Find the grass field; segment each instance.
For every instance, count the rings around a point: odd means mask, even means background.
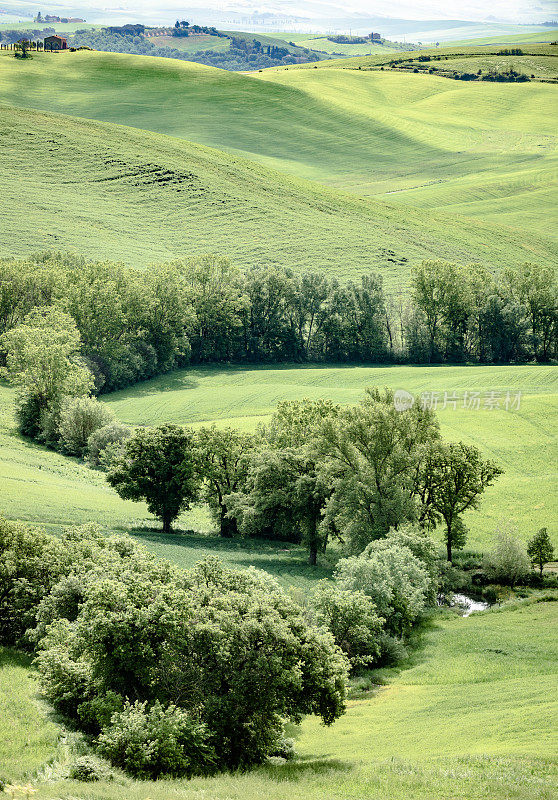
[[[469,234],[451,233],[443,237],[447,249],[479,231],[476,247],[470,249],[470,260],[486,256],[495,261],[502,258],[492,240],[500,235],[504,258],[523,258],[533,232],[547,242],[555,240],[558,226],[551,224],[555,194],[556,136],[554,105],[556,86],[538,83],[516,84],[460,83],[431,75],[372,72],[349,67],[352,60],[329,62],[330,68],[283,68],[242,75],[171,60],[103,53],[40,54],[23,66],[7,54],[0,56],[0,102],[123,124],[194,141],[251,159],[272,168],[360,195],[368,195],[394,203],[406,203],[393,230],[410,217],[409,205],[451,215],[456,226],[455,212],[475,216]],[[78,170],[85,169],[96,153],[86,140],[77,158]],[[360,227],[342,231],[343,248],[369,234]],[[501,223],[522,231],[525,246],[499,229]],[[499,227],[491,236],[478,227],[487,220]],[[262,186],[268,204],[279,191]],[[277,183],[277,178],[260,176],[260,183]],[[410,248],[417,236],[404,234]],[[356,217],[352,210],[344,209],[343,218]],[[52,168],[59,171],[64,165],[54,161]],[[94,183],[85,173],[80,182]],[[50,151],[44,155],[51,164],[54,158]],[[40,167],[34,153],[30,164]],[[313,230],[314,222],[307,223],[306,232]],[[541,257],[535,246],[531,257]],[[95,195],[99,185],[87,189]]]
[[[11,780],[34,779],[50,756],[54,763],[46,772],[50,782],[33,781],[37,798],[95,800],[201,800],[260,800],[263,796],[272,800],[344,800],[351,798],[423,800],[553,800],[557,767],[551,756],[557,744],[555,726],[556,638],[552,635],[556,619],[556,602],[510,606],[465,619],[457,617],[436,618],[419,649],[399,673],[389,675],[389,684],[364,700],[350,701],[347,714],[327,730],[312,718],[305,719],[296,737],[301,758],[292,764],[261,768],[249,774],[159,783],[134,782],[119,776],[113,783],[83,784],[57,780],[71,759],[68,749],[57,743],[56,730],[39,704],[32,674],[23,658],[4,652],[0,672],[0,690],[5,713],[1,720],[17,720],[3,746],[3,775]]]

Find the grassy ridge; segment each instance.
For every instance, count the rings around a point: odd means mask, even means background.
[[[554,260],[553,251],[543,240],[463,219],[414,210],[402,215],[398,206],[355,197],[285,176],[248,161],[173,138],[147,132],[22,110],[8,109],[0,115],[0,131],[4,156],[0,161],[0,212],[3,216],[0,238],[5,253],[22,253],[45,248],[72,249],[94,258],[121,260],[137,265],[211,252],[227,255],[241,267],[266,262],[301,269],[320,269],[342,278],[371,269],[382,272],[387,287],[407,285],[410,264],[425,258],[440,257],[465,262],[487,260],[496,266],[526,260]],[[194,74],[217,73],[206,67],[195,67]],[[181,65],[175,65],[178,78],[182,75]]]
[[[339,800],[381,797],[386,800],[466,800],[483,797],[499,800],[552,800],[557,765],[550,759],[556,744],[556,732],[552,725],[553,698],[556,675],[555,602],[508,607],[466,619],[448,618],[437,621],[427,636],[425,646],[398,676],[390,675],[390,684],[368,699],[350,702],[347,714],[328,729],[309,718],[304,721],[298,734],[299,761],[281,766],[260,768],[251,773],[168,783],[136,782],[120,777],[114,782],[87,785],[86,800],[169,800],[197,800],[200,796],[219,800],[253,800],[264,797],[274,800]],[[56,756],[56,732],[38,704],[32,680],[10,653],[3,653],[4,669],[0,669],[0,687],[7,716],[17,719],[16,734],[5,738],[3,767],[10,779],[29,779],[42,765],[50,746],[50,755]],[[59,752],[48,783],[35,783],[38,798],[84,797],[84,785],[55,779],[67,766],[68,754]],[[20,745],[30,735],[42,745],[26,752]],[[15,670],[17,692],[13,692]]]
[[[172,60],[104,53],[64,53],[57,55],[39,54],[23,66],[6,54],[0,57],[0,101],[16,105],[98,119],[176,136],[238,154],[280,170],[361,195],[367,194],[420,207],[424,204],[452,213],[458,205],[481,221],[490,203],[490,215],[496,222],[501,209],[505,220],[529,234],[534,228],[543,238],[556,236],[544,216],[549,208],[556,158],[556,135],[553,108],[555,86],[544,84],[507,85],[479,83],[467,84],[427,75],[359,71],[355,65],[368,63],[366,59],[328,62],[330,69],[283,68],[242,75]]]

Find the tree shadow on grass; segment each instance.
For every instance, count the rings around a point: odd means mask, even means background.
[[[0,647],[0,668],[7,667],[20,667],[28,669],[32,667],[32,656],[26,653],[7,647]]]
[[[285,781],[295,782],[308,777],[321,775],[324,776],[333,773],[351,772],[354,768],[354,764],[336,759],[328,759],[326,755],[318,758],[301,758],[282,764],[266,764],[260,767],[258,771],[264,773],[267,778],[280,782]]]
[[[158,529],[139,527],[129,530],[132,536],[145,544],[183,549],[185,551],[204,551],[208,555],[215,555],[226,560],[235,567],[242,568],[251,566],[263,570],[280,579],[291,578],[295,581],[298,577],[307,580],[318,580],[331,577],[332,568],[319,566],[314,567],[307,564],[307,553],[303,547],[285,542],[273,542],[263,539],[244,539],[238,538],[230,539],[200,534],[193,532],[164,534]],[[199,561],[204,556],[200,552]]]

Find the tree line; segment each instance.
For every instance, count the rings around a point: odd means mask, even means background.
[[[380,275],[370,272],[343,283],[320,272],[297,272],[276,266],[258,266],[241,271],[224,258],[211,256],[156,265],[141,272],[121,264],[91,261],[79,256],[48,252],[21,259],[0,259],[0,336],[25,323],[27,316],[55,308],[73,318],[80,339],[79,354],[92,373],[96,392],[112,391],[189,364],[303,362],[344,363],[510,363],[553,360],[558,354],[558,288],[553,268],[533,264],[511,267],[496,274],[481,266],[466,266],[427,260],[412,270],[410,292],[385,293]],[[0,354],[5,358],[6,344]]]

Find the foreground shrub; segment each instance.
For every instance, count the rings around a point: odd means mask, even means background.
[[[214,764],[216,769],[247,768],[264,760],[277,749],[285,720],[299,722],[304,714],[316,714],[328,725],[344,712],[347,662],[329,632],[308,623],[301,608],[291,600],[271,577],[253,570],[238,572],[225,569],[217,559],[209,559],[188,572],[157,560],[127,537],[100,538],[83,530],[66,535],[65,543],[76,571],[66,575],[38,607],[36,635],[40,638],[37,660],[43,691],[52,704],[82,730],[101,737],[103,755],[136,775],[200,773]],[[206,766],[195,760],[203,743],[194,724],[205,725],[214,750],[214,762],[204,755]],[[170,740],[178,735],[176,725],[193,749],[188,763],[179,762]]]
[[[84,782],[94,782],[111,780],[113,776],[108,766],[95,757],[89,756],[83,756],[76,759],[70,767],[68,773],[68,777],[73,780]]]
[[[77,397],[66,401],[62,407],[60,414],[60,419],[58,428],[61,448],[65,453],[76,456],[84,456],[90,436],[97,430],[106,426],[112,421],[113,416],[112,412],[106,405],[91,397]]]
[[[23,636],[27,628],[34,627],[39,603],[64,572],[65,562],[63,548],[57,540],[50,536],[19,522],[10,522],[0,517],[0,643],[6,645],[21,645]]]
[[[120,423],[114,421],[95,430],[88,438],[86,454],[88,464],[95,468],[103,467],[106,463],[106,452],[107,448],[111,448],[111,456],[114,457],[120,452],[120,445],[131,436],[131,429]]]
[[[332,634],[336,643],[346,655],[353,670],[363,667],[371,667],[380,655],[380,638],[383,620],[377,615],[374,602],[361,591],[351,591],[339,589],[326,582],[322,582],[312,598],[312,602],[317,622],[327,628]]]
[[[424,564],[416,558],[408,547],[384,539],[371,542],[360,555],[341,560],[338,565],[336,576],[340,588],[352,591],[361,591],[371,599],[377,609],[377,613],[385,619],[385,630],[391,635],[399,637],[408,633],[411,626],[417,619],[427,605],[427,599],[431,590],[431,579]]]
[[[528,576],[531,566],[529,557],[523,544],[511,534],[505,532],[498,535],[495,546],[491,552],[486,555],[484,566],[485,572],[490,581],[513,587]]]
[[[193,720],[188,713],[172,705],[164,709],[157,700],[150,709],[145,702],[127,703],[122,711],[113,714],[110,726],[103,731],[99,738],[99,751],[114,765],[123,769],[135,778],[144,779],[156,779],[162,775],[177,777],[189,777],[208,774],[215,770],[216,756],[210,741],[210,735],[206,726]]]

